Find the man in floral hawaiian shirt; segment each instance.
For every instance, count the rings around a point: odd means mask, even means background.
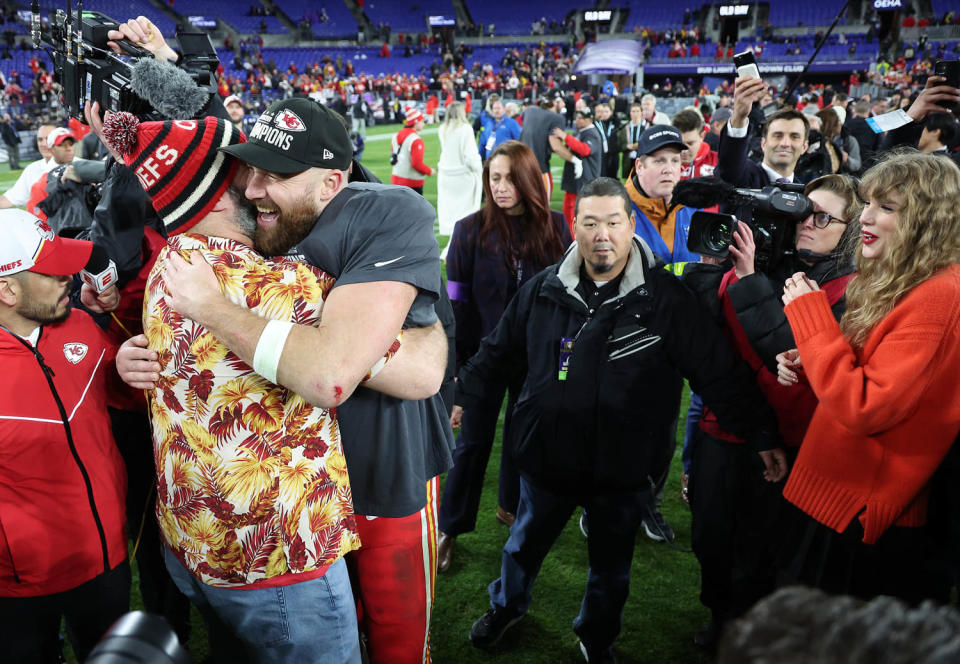
[[[316,326],[333,279],[319,270],[288,259],[266,260],[250,247],[255,221],[239,189],[246,171],[233,160],[219,155],[210,146],[240,142],[243,138],[224,120],[138,123],[122,116],[107,123],[104,135],[136,173],[168,228],[169,246],[162,251],[148,280],[144,312],[145,333],[160,369],[148,379],[154,386],[151,403],[158,482],[157,514],[166,548],[167,566],[179,588],[201,609],[208,626],[213,651],[234,661],[283,662],[360,662],[355,613],[343,555],[359,546],[346,467],[335,413],[317,406],[257,374],[204,327],[178,314],[171,282],[183,257],[201,257],[215,268],[222,290],[234,301],[268,319]],[[370,383],[389,384],[390,369]],[[387,359],[383,357],[370,373],[380,370]],[[395,341],[388,357],[400,347]]]

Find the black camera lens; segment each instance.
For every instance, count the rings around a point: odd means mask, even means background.
[[[724,252],[733,242],[733,235],[734,231],[733,224],[726,219],[718,219],[716,222],[708,226],[705,230],[703,239],[706,246],[713,252]]]

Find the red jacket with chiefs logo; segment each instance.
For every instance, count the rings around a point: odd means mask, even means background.
[[[704,177],[713,176],[718,162],[718,153],[712,150],[706,142],[702,142],[697,154],[691,163],[682,165],[681,176],[681,180],[691,179],[697,177]]]
[[[114,369],[116,348],[86,312],[74,311],[65,322],[42,327],[36,348],[0,326],[0,366],[4,380],[0,382],[0,598],[47,595],[71,589],[119,565],[126,558],[125,511],[126,475],[124,465],[113,438],[108,412],[108,383],[112,388],[119,382]]]

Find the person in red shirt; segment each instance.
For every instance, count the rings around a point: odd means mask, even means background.
[[[405,114],[405,127],[392,140],[392,166],[391,184],[408,186],[422,195],[426,176],[434,175],[434,170],[423,161],[425,146],[418,133],[423,129],[425,122],[423,114],[415,108],[407,107]]]
[[[131,577],[127,556],[125,501],[127,479],[122,458],[112,435],[107,405],[120,406],[121,385],[112,378],[116,347],[85,311],[71,311],[72,276],[85,268],[92,253],[93,243],[56,237],[50,226],[23,210],[8,210],[0,212],[0,362],[5,376],[14,378],[0,383],[0,520],[0,632],[4,662],[55,662],[60,660],[59,626],[64,616],[77,658],[83,662],[109,626],[128,610]],[[116,307],[120,299],[115,285],[97,295],[86,285],[80,299],[98,314]]]
[[[681,133],[683,142],[687,146],[681,153],[682,168],[681,173],[681,181],[692,178],[712,176],[718,160],[718,155],[703,139],[704,120],[698,111],[691,109],[684,109],[676,114],[673,118],[672,123]]]
[[[778,380],[787,385],[808,382],[819,401],[782,494],[796,509],[790,513],[794,521],[783,547],[782,571],[787,579],[838,594],[849,594],[866,599],[883,594],[918,603],[927,598],[946,603],[953,581],[930,557],[932,529],[926,528],[931,481],[960,432],[960,214],[960,171],[950,160],[931,155],[894,153],[866,172],[858,191],[866,203],[860,218],[861,238],[856,254],[857,277],[847,286],[846,311],[839,325],[831,313],[826,292],[799,272],[786,280],[782,299],[797,348],[778,354]]]

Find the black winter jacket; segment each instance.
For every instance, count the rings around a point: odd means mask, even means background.
[[[592,494],[650,487],[650,476],[662,468],[662,448],[672,432],[683,377],[721,417],[724,426],[747,438],[758,451],[778,446],[775,416],[758,390],[746,365],[737,359],[722,332],[693,294],[665,269],[645,244],[636,237],[617,297],[604,302],[592,316],[576,290],[582,259],[574,243],[559,264],[546,269],[524,285],[511,301],[496,329],[484,339],[478,354],[467,363],[459,375],[457,403],[468,408],[482,399],[488,386],[502,383],[519,366],[526,374],[512,421],[510,445],[519,469],[532,483],[563,493]],[[576,338],[566,380],[559,380],[558,367],[561,338]]]

